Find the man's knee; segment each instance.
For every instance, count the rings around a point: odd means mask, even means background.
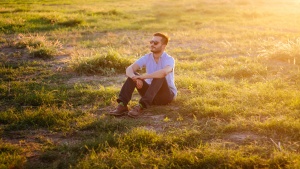
[[[131,79],[133,78],[128,77],[127,80],[128,81],[132,83],[136,83]]]

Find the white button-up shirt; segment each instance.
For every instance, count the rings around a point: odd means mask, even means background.
[[[145,67],[146,69],[146,73],[149,74],[162,69],[166,67],[167,66],[171,66],[173,69],[173,71],[171,72],[165,77],[167,81],[168,85],[175,96],[177,95],[177,89],[175,85],[174,74],[175,62],[174,58],[169,55],[165,52],[161,55],[161,56],[157,64],[154,58],[153,53],[150,53],[145,55],[136,61],[135,64],[136,62],[139,66],[141,68]],[[150,85],[153,79],[145,79],[145,81]]]

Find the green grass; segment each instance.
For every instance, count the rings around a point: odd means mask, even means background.
[[[7,143],[2,140],[0,140],[0,167],[3,168],[22,168],[22,166],[26,163],[26,159],[23,155],[22,157],[22,149],[17,146],[13,145],[9,143]]]
[[[5,0],[0,2],[0,133],[0,168],[188,168],[300,168],[299,152],[300,128],[300,62],[299,39],[300,35],[299,14],[300,2],[293,0],[270,0],[264,1],[254,0],[210,1],[198,0],[176,1],[103,1],[42,1]],[[125,70],[134,60],[149,52],[148,46],[151,35],[156,32],[167,32],[171,39],[166,51],[176,59],[175,73],[178,95],[175,101],[166,106],[155,106],[145,111],[146,116],[136,119],[126,117],[116,118],[105,115],[118,104],[115,102],[122,84],[126,80]],[[135,91],[130,107],[138,103],[138,95]]]
[[[132,63],[131,60],[123,57],[116,51],[112,50],[114,49],[109,49],[109,51],[105,54],[98,54],[102,51],[97,51],[91,56],[85,56],[85,57],[77,55],[73,56],[74,59],[73,59],[71,67],[78,73],[83,74],[100,74],[107,75],[124,72],[128,66]]]
[[[289,168],[297,167],[297,164],[292,163],[293,160],[297,159],[297,155],[291,152],[288,158],[284,153],[273,150],[267,145],[263,148],[261,148],[256,145],[247,145],[242,148],[237,148],[229,149],[230,145],[226,145],[226,143],[218,143],[218,142],[207,144],[198,143],[199,146],[187,148],[186,146],[197,138],[201,137],[199,132],[185,133],[175,137],[165,136],[159,135],[153,131],[138,128],[119,138],[119,147],[108,147],[106,150],[102,151],[92,149],[89,155],[76,166],[78,168],[91,168],[95,167],[106,168],[114,167],[121,168],[142,167],[151,168],[223,168],[227,167],[232,168],[253,168],[257,167],[276,168],[285,167]],[[179,138],[184,138],[188,140],[176,140]],[[181,141],[186,142],[183,147]]]
[[[76,118],[84,116],[84,114],[80,112],[77,112],[61,108],[59,109],[55,107],[49,108],[44,108],[42,107],[36,110],[26,109],[20,112],[12,110],[5,112],[4,111],[1,115],[1,120],[3,124],[10,124],[7,126],[7,130],[27,129],[34,128],[49,128],[53,130],[68,130],[72,125],[72,121]]]

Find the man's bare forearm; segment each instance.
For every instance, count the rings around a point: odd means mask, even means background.
[[[135,76],[134,72],[132,68],[132,66],[129,66],[126,70],[126,76],[127,76],[131,78]]]
[[[144,74],[138,77],[138,78],[143,79],[149,79],[158,78],[162,78],[166,76],[167,74],[167,72],[163,69],[161,70],[159,70],[150,74]]]
[[[135,72],[140,68],[138,64],[134,63],[133,64],[128,67],[127,66],[126,72],[126,76],[129,76],[127,77],[134,79],[132,78],[136,76]]]

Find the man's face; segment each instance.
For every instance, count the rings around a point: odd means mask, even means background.
[[[166,45],[164,44],[162,44],[162,37],[157,36],[153,36],[152,40],[150,42],[150,51],[154,53],[159,53],[165,49]]]

